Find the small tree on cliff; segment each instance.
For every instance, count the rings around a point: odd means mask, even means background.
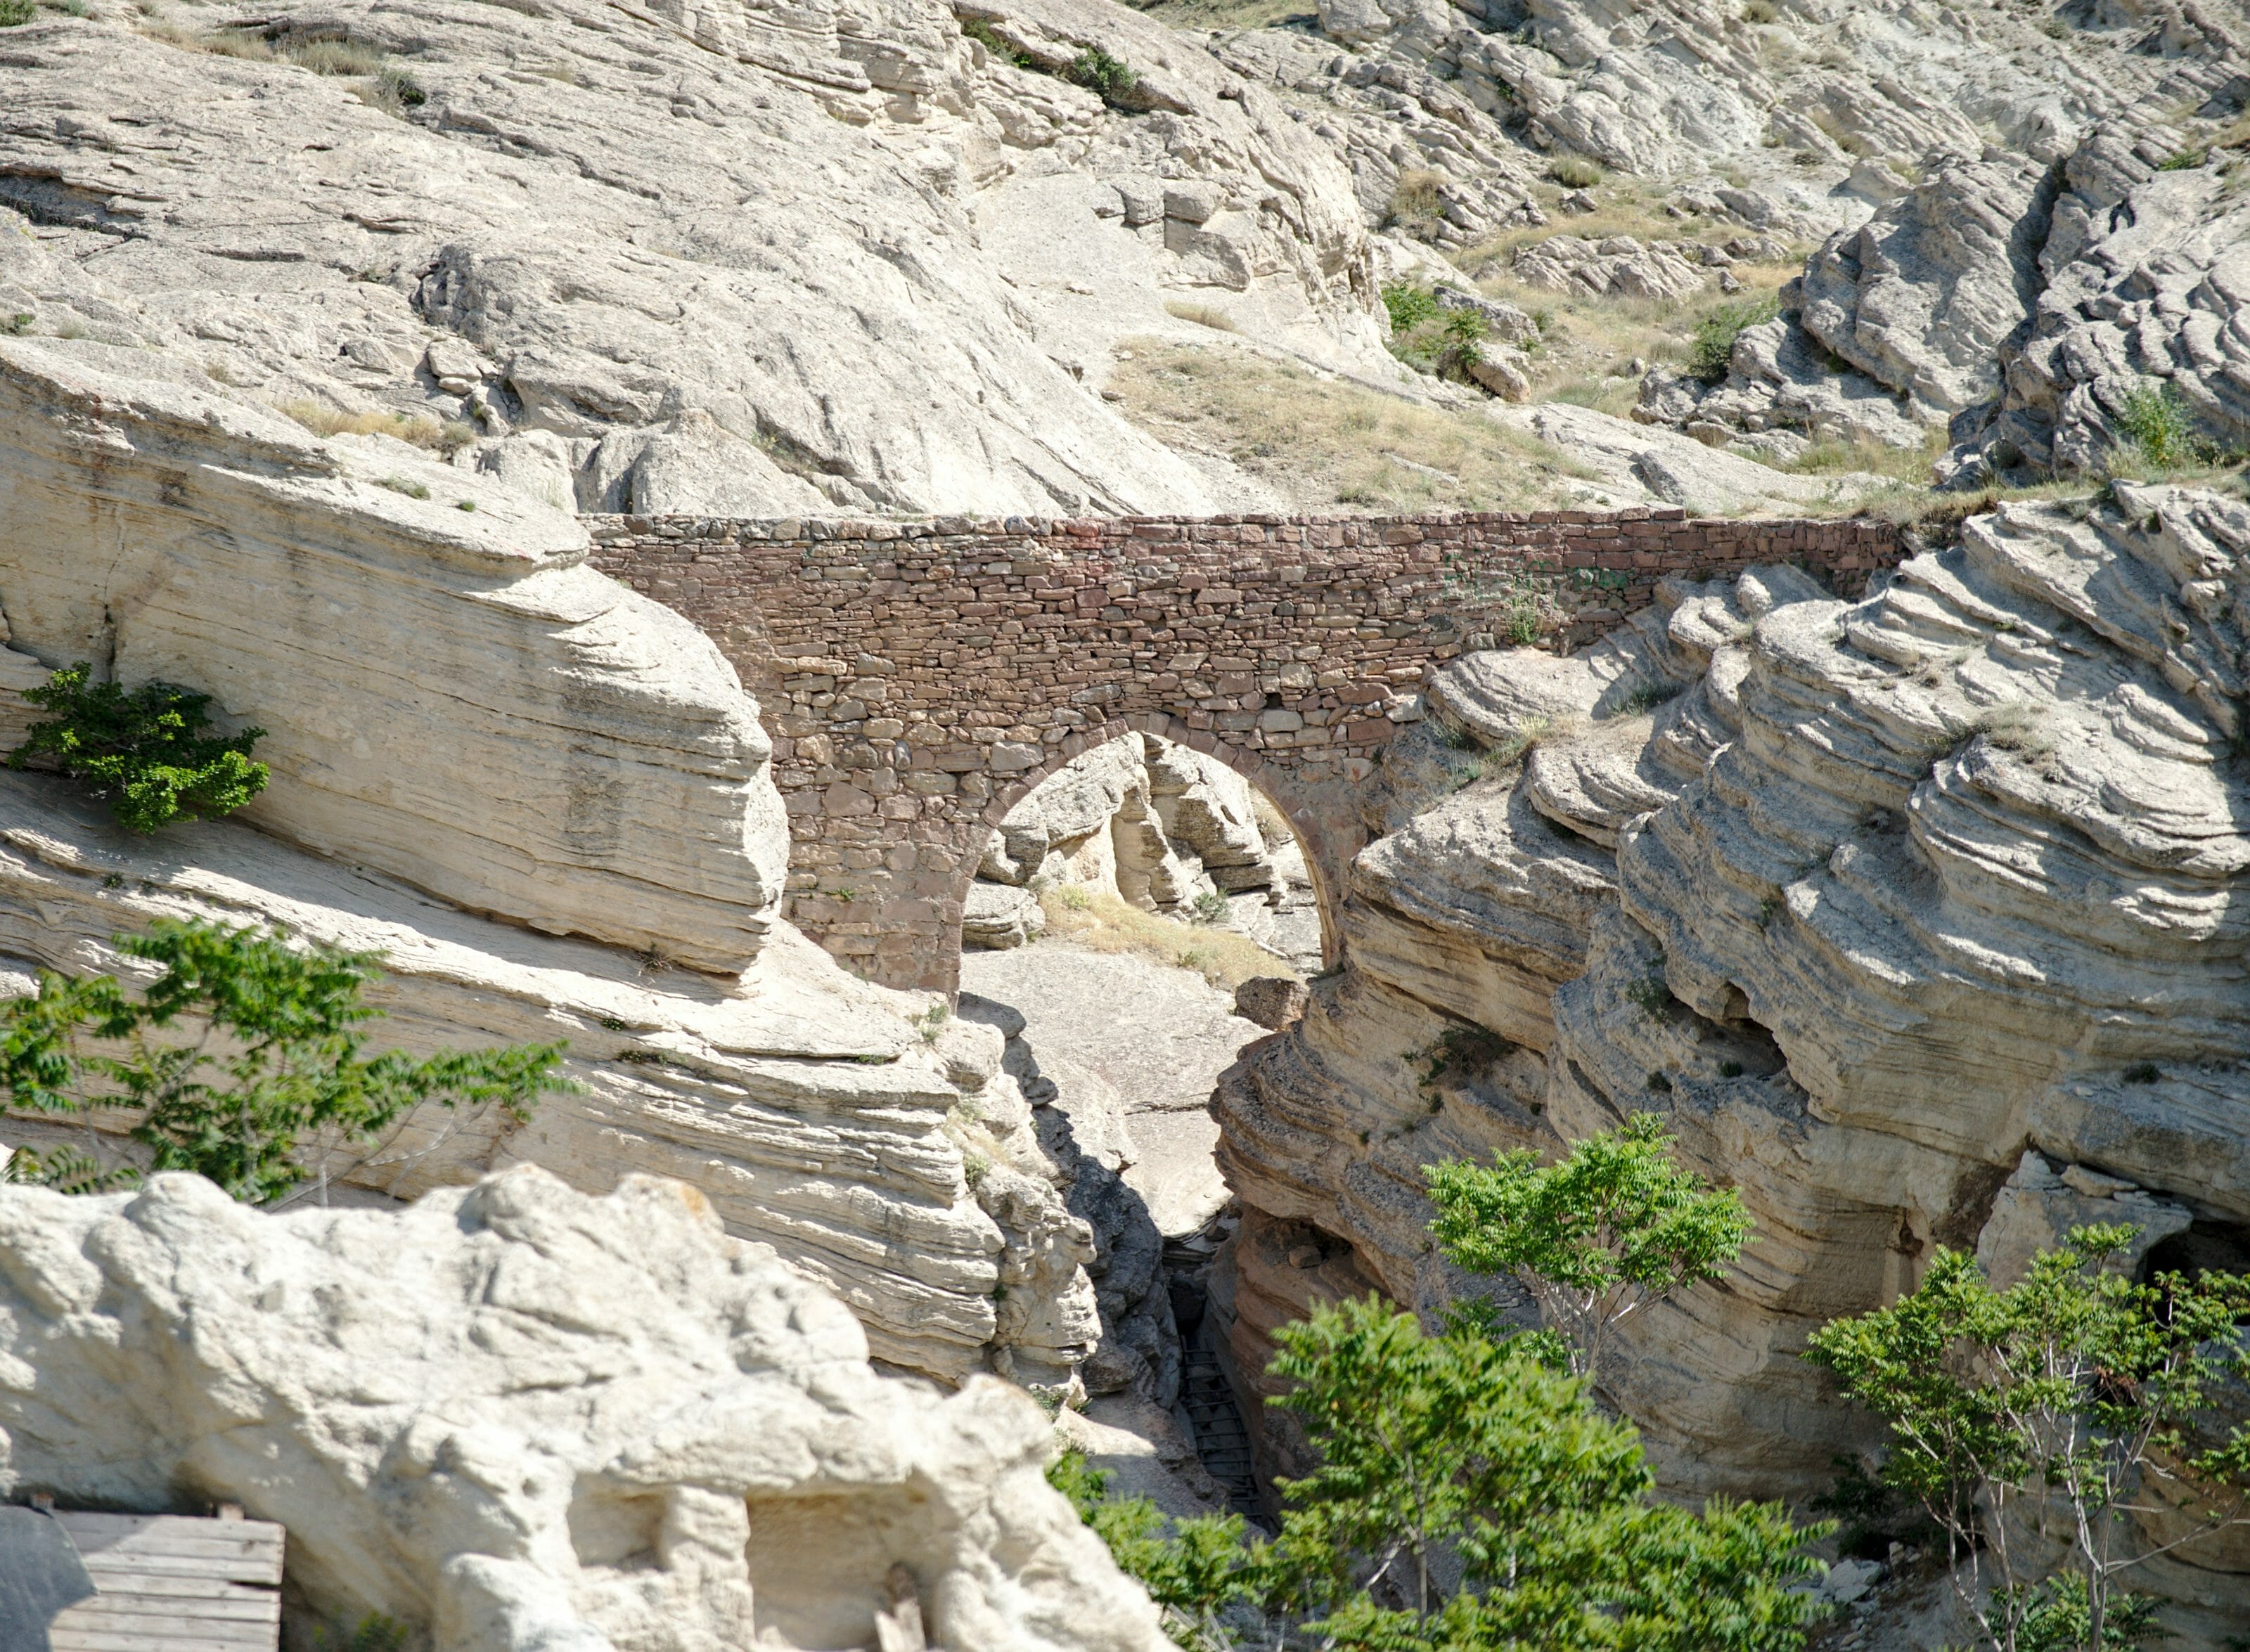
[[[96,1108],[135,1113],[128,1135],[147,1149],[150,1169],[195,1171],[247,1203],[283,1203],[309,1176],[323,1192],[331,1171],[366,1161],[408,1113],[427,1101],[466,1115],[496,1108],[521,1119],[542,1092],[561,1089],[562,1043],[444,1052],[418,1059],[394,1050],[367,1057],[361,1024],[384,1013],[360,1002],[364,987],[379,977],[376,955],[290,944],[280,933],[162,919],[144,934],[114,938],[122,953],[156,967],[154,978],[135,991],[108,974],[75,978],[42,971],[36,994],[0,1005],[0,1085],[10,1109],[87,1119],[84,1147],[61,1146],[42,1155],[19,1151],[7,1167],[10,1177],[86,1193],[131,1183],[141,1173],[114,1160],[88,1117]],[[309,1168],[297,1152],[309,1139],[320,1150]]]
[[[2111,1652],[2139,1644],[2151,1630],[2152,1604],[2120,1586],[2125,1570],[2219,1530],[2250,1524],[2250,1422],[2240,1419],[2240,1385],[2250,1381],[2250,1349],[2240,1326],[2250,1311],[2250,1278],[2165,1273],[2141,1285],[2109,1266],[2131,1241],[2129,1226],[2074,1229],[2061,1249],[2039,1254],[2017,1285],[1994,1292],[1970,1256],[1940,1249],[1915,1292],[1892,1306],[1832,1322],[1812,1336],[1808,1357],[1836,1372],[1848,1394],[1887,1420],[1890,1436],[1881,1478],[1913,1500],[1947,1538],[1954,1586],[1992,1652]],[[2039,1582],[2057,1542],[2068,1557],[2055,1577]],[[2134,1516],[2146,1516],[2162,1538],[2135,1532]],[[2235,1415],[2219,1415],[2220,1391],[2230,1387]]]
[[[1550,1328],[1561,1336],[1570,1372],[1597,1383],[1610,1331],[1631,1315],[1695,1282],[1721,1277],[1748,1242],[1754,1224],[1734,1190],[1715,1188],[1671,1162],[1672,1139],[1657,1114],[1638,1112],[1618,1131],[1598,1132],[1574,1144],[1564,1159],[1543,1168],[1529,1149],[1499,1154],[1489,1167],[1456,1160],[1424,1167],[1437,1214],[1430,1230],[1446,1259],[1474,1273],[1513,1275],[1530,1291]]]
[[[217,817],[241,807],[265,788],[270,771],[249,754],[266,731],[254,727],[229,737],[206,733],[211,696],[153,681],[129,691],[114,683],[93,683],[90,664],[82,662],[53,673],[46,685],[25,692],[24,699],[54,715],[31,726],[25,742],[8,755],[9,767],[20,769],[41,757],[108,802],[118,822],[138,833],[152,833],[178,818]]]

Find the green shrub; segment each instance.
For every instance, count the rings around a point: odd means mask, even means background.
[[[1039,66],[1036,59],[1006,42],[987,21],[980,18],[969,18],[962,24],[963,36],[984,46],[990,54],[1021,69],[1037,71]]]
[[[95,1107],[137,1113],[129,1135],[148,1151],[151,1170],[202,1174],[238,1201],[263,1204],[284,1199],[311,1174],[296,1153],[307,1138],[321,1140],[317,1172],[325,1186],[330,1157],[376,1148],[390,1128],[425,1101],[481,1110],[494,1105],[521,1120],[542,1092],[569,1087],[557,1073],[564,1043],[446,1051],[418,1059],[394,1050],[364,1059],[361,1023],[384,1013],[360,1002],[365,985],[380,978],[376,955],[291,944],[280,933],[163,919],[144,934],[114,938],[122,953],[160,968],[136,993],[107,974],[74,978],[43,970],[36,994],[0,1005],[0,1089],[11,1110],[83,1118]],[[140,1174],[130,1166],[105,1164],[100,1139],[88,1125],[85,1146],[10,1162],[10,1175],[85,1193],[133,1181]]]
[[[1555,182],[1569,189],[1587,189],[1601,183],[1607,175],[1597,162],[1581,156],[1566,155],[1555,159],[1548,167],[1548,176]]]
[[[1138,81],[1134,71],[1098,46],[1087,46],[1062,70],[1060,78],[1097,93],[1106,103],[1115,107],[1130,95]]]
[[[2175,151],[2160,162],[2157,169],[2160,171],[2197,170],[2206,163],[2208,150],[2198,147],[2186,147]]]
[[[238,809],[264,789],[270,774],[249,753],[266,731],[252,727],[231,737],[205,734],[211,696],[153,680],[128,692],[116,683],[91,683],[91,665],[83,662],[54,672],[46,685],[24,692],[26,701],[55,715],[32,725],[25,742],[8,755],[9,767],[22,770],[33,757],[51,757],[63,774],[88,784],[97,796],[110,798],[116,820],[135,832],[151,833],[180,817],[213,818]]]
[[[33,0],[0,0],[0,27],[21,26],[35,20],[38,9]]]
[[[1394,187],[1388,218],[1392,224],[1411,228],[1433,226],[1443,213],[1441,189],[1446,181],[1443,174],[1425,169],[1408,168],[1399,171]]]
[[[1424,323],[1435,319],[1440,313],[1433,293],[1429,287],[1411,283],[1394,283],[1382,287],[1381,294],[1394,334],[1406,334]]]
[[[1715,383],[1726,378],[1736,338],[1746,328],[1771,320],[1779,313],[1777,296],[1757,299],[1747,299],[1720,306],[1697,323],[1689,359],[1690,370],[1707,383]]]
[[[2116,422],[2121,435],[2149,465],[2164,470],[2189,464],[2203,457],[2203,445],[2194,430],[2191,410],[2172,382],[2146,380],[2124,394]]]

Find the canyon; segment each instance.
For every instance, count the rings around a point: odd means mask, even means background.
[[[1941,1245],[2007,1279],[2078,1223],[2130,1221],[2130,1265],[2250,1271],[2242,878],[2250,451],[2250,17],[2228,0],[1938,6],[1919,0],[1329,0],[1303,15],[1239,0],[314,2],[252,16],[203,0],[58,0],[0,14],[0,746],[21,742],[55,669],[208,692],[223,733],[256,726],[272,784],[238,813],[140,836],[52,772],[0,771],[0,997],[59,973],[136,974],[119,936],[197,919],[381,955],[378,1038],[411,1054],[563,1040],[568,1084],[524,1119],[424,1109],[265,1212],[178,1174],[91,1196],[0,1182],[0,1494],[141,1511],[231,1502],[288,1525],[291,1648],[380,1614],[452,1649],[1150,1649],[1179,1635],[1042,1475],[1067,1443],[1177,1518],[1232,1508],[1266,1520],[1308,1456],[1266,1371],[1281,1325],[1372,1291],[1437,1323],[1470,1300],[1530,1325],[1520,1291],[1450,1268],[1429,1241],[1425,1165],[1569,1145],[1645,1111],[1757,1221],[1742,1266],[1636,1318],[1598,1399],[1641,1430],[1665,1497],[1818,1497],[1879,1433],[1801,1353],[1810,1331],[1910,1291]],[[2250,1618],[2250,1552],[2233,1533],[2143,1568],[2177,1646],[2219,1649]],[[1820,1647],[1895,1652],[1968,1635],[1899,1557],[1866,1587]],[[84,1138],[79,1123],[11,1112],[0,1140],[36,1153]],[[130,1114],[86,1120],[103,1152],[131,1160]]]

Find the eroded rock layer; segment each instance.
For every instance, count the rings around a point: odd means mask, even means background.
[[[1343,920],[1349,969],[1320,986],[1301,1024],[1252,1051],[1219,1087],[1223,1169],[1252,1210],[1234,1257],[1236,1366],[1253,1382],[1277,1308],[1370,1280],[1401,1299],[1433,1306],[1466,1286],[1425,1251],[1418,1167],[1444,1156],[1565,1143],[1644,1109],[1664,1114],[1694,1167],[1742,1191],[1759,1230],[1740,1270],[1629,1323],[1626,1359],[1608,1384],[1682,1489],[1809,1493],[1868,1428],[1798,1356],[1810,1329],[1908,1290],[1936,1244],[1977,1249],[2004,1274],[2077,1220],[2136,1220],[2166,1260],[2235,1254],[2250,1223],[2250,1013],[2236,885],[2250,857],[2250,786],[2237,761],[2250,609],[2250,508],[2203,491],[2117,484],[2107,502],[2011,505],[1965,524],[1958,546],[1915,557],[1860,603],[1836,602],[1788,569],[1749,574],[1729,589],[1670,587],[1664,604],[1574,659],[1519,652],[1466,657],[1432,685],[1432,733],[1394,752]],[[2163,1587],[2186,1601],[2240,1601],[2207,1555],[2171,1567]],[[1308,1229],[1303,1245],[1253,1242],[1262,1223]]]
[[[306,1209],[273,1216],[238,1206],[202,1179],[169,1174],[133,1193],[81,1198],[15,1186],[0,1190],[0,1488],[155,1508],[183,1496],[231,1499],[286,1526],[292,1597],[313,1625],[383,1612],[458,1652],[907,1645],[1148,1652],[1166,1647],[1154,1608],[1041,1476],[1052,1429],[1029,1399],[986,1377],[949,1396],[877,1376],[852,1314],[759,1245],[729,1238],[701,1195],[679,1182],[633,1176],[598,1200],[524,1167],[390,1212]]]

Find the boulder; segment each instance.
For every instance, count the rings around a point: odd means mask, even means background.
[[[951,1394],[877,1376],[852,1314],[761,1245],[732,1238],[693,1187],[638,1175],[597,1199],[527,1166],[389,1211],[304,1209],[277,1216],[239,1207],[198,1177],[163,1174],[135,1192],[89,1198],[0,1187],[0,1495],[37,1486],[73,1501],[162,1512],[181,1496],[226,1499],[288,1528],[287,1574],[296,1634],[383,1612],[456,1652],[606,1651],[633,1647],[950,1645],[1051,1652],[1160,1652],[1157,1611],[1042,1476],[1053,1430],[1030,1399],[987,1376]]]
[[[1265,976],[1244,981],[1235,990],[1234,1003],[1235,1014],[1269,1029],[1284,1029],[1301,1017],[1309,1000],[1305,984],[1292,976]]]

